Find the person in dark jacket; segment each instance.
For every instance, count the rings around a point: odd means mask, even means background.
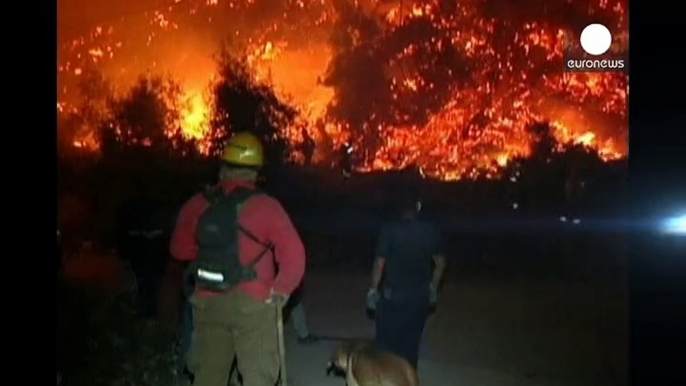
[[[581,222],[581,206],[586,187],[586,183],[581,176],[578,167],[573,166],[568,174],[567,178],[565,181],[565,212],[560,217],[560,221],[565,222],[571,221],[575,226]]]
[[[177,336],[175,355],[176,362],[179,366],[181,371],[186,373],[190,377],[192,377],[187,368],[188,357],[192,347],[193,337],[193,308],[190,299],[193,293],[195,285],[195,281],[191,271],[190,263],[176,261],[172,259],[171,264],[176,264],[179,270],[182,272],[181,293],[179,305],[179,330]],[[208,185],[204,184],[184,194],[184,200],[198,192],[207,189]],[[178,217],[178,213],[175,214],[173,222],[175,224]]]
[[[343,177],[346,179],[351,177],[353,168],[352,161],[352,156],[353,148],[350,143],[346,142],[340,147],[338,152],[339,154],[339,165],[342,171]]]
[[[316,144],[314,140],[304,128],[302,131],[303,141],[301,145],[306,167],[311,165],[316,146]]]
[[[438,288],[445,266],[445,260],[440,249],[440,232],[437,226],[419,217],[421,202],[416,194],[408,193],[400,201],[400,219],[385,223],[381,229],[376,250],[376,258],[373,266],[371,287],[367,295],[367,308],[376,311],[376,332],[375,339],[377,346],[404,358],[416,369],[418,361],[419,346],[424,327],[432,305],[437,302]]]
[[[62,268],[63,262],[62,255],[63,255],[61,239],[61,234],[58,228],[57,230],[57,239],[56,254],[57,259],[56,263],[57,273],[58,273],[58,275]]]
[[[192,348],[193,336],[193,309],[190,301],[194,288],[194,277],[190,273],[188,263],[182,263],[181,268],[183,272],[182,291],[181,301],[179,305],[179,332],[177,337],[175,357],[177,362],[182,372],[188,372],[186,365],[188,361],[188,356]]]
[[[135,185],[135,194],[122,205],[119,211],[117,221],[117,247],[120,257],[124,260],[130,262],[131,266],[135,273],[138,293],[137,302],[138,311],[145,317],[154,317],[156,308],[157,292],[166,267],[168,255],[165,239],[164,225],[162,221],[162,212],[159,203],[151,197],[146,183],[139,179]]]

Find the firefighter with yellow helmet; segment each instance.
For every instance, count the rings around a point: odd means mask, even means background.
[[[255,187],[256,179],[264,161],[263,147],[259,139],[250,133],[242,132],[231,136],[222,154],[218,183],[187,201],[180,211],[170,245],[170,250],[174,260],[191,262],[189,271],[195,283],[191,297],[193,307],[194,341],[188,364],[189,370],[194,374],[194,386],[226,386],[235,356],[245,386],[274,386],[279,376],[279,358],[274,303],[283,305],[302,280],[305,264],[305,253],[303,245],[289,217],[278,201]],[[278,265],[278,274],[275,273],[274,262]]]

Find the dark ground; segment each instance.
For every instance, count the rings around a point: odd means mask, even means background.
[[[420,372],[425,385],[452,385],[455,377],[487,385],[626,385],[627,321],[626,298],[626,268],[624,240],[621,234],[609,230],[564,228],[552,218],[533,225],[533,221],[519,223],[462,221],[451,226],[446,234],[449,266],[438,312],[427,325]],[[60,285],[60,316],[59,333],[65,385],[172,385],[175,379],[171,360],[173,333],[163,321],[145,321],[123,312],[107,291],[94,291],[92,285]],[[324,334],[355,336],[372,334],[372,324],[360,314],[375,240],[375,216],[364,217],[341,211],[328,214],[328,227],[313,217],[295,219],[307,247],[309,266],[305,282],[306,304],[312,330]],[[325,344],[318,349],[292,347],[289,352],[290,375],[298,380],[298,385],[336,385],[335,380],[318,380],[324,370],[312,367],[312,361],[328,354],[329,346]],[[335,310],[331,309],[331,299],[337,299]]]

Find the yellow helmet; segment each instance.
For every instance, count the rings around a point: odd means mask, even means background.
[[[263,149],[260,140],[255,136],[248,132],[238,132],[230,138],[221,156],[221,160],[230,164],[254,167],[259,167],[263,165]]]

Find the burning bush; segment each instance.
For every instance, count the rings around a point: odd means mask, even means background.
[[[148,148],[152,151],[167,151],[172,149],[170,136],[177,134],[179,117],[176,102],[181,92],[179,86],[172,81],[159,77],[148,77],[142,76],[126,95],[111,102],[110,108],[111,118],[100,127],[99,137],[103,154],[110,157],[120,153],[129,153]]]

